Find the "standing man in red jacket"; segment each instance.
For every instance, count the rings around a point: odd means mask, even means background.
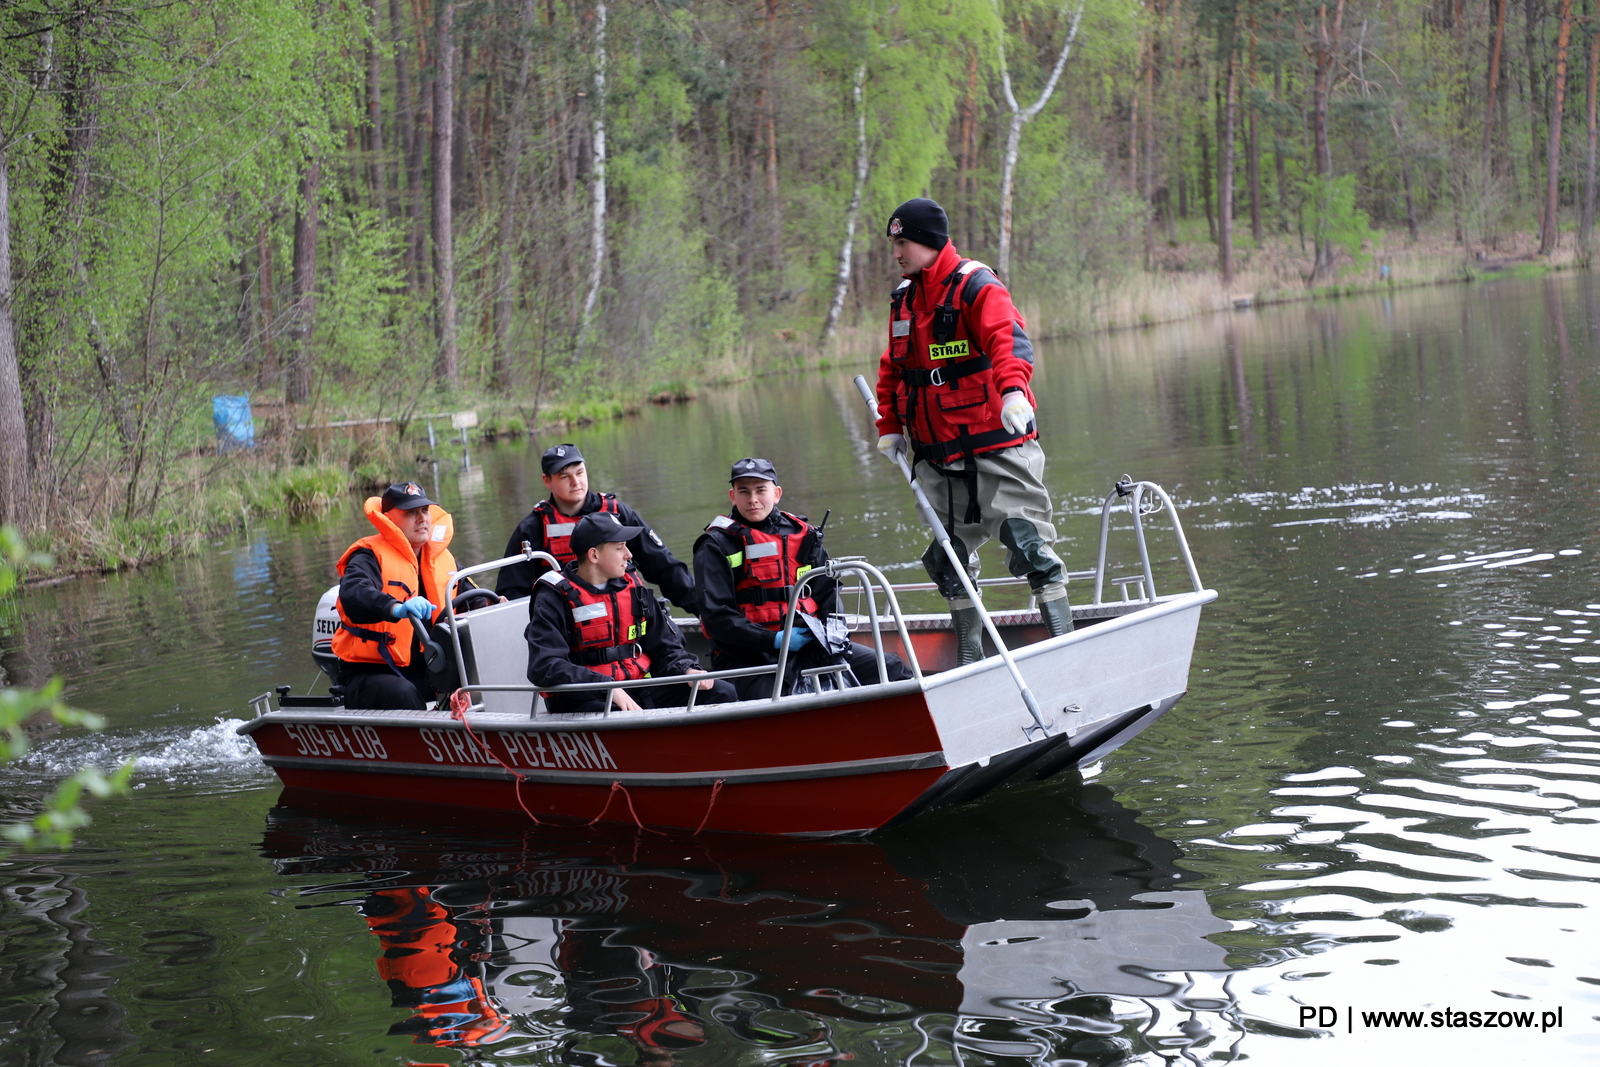
[[[967,555],[969,574],[977,578],[979,546],[996,536],[1006,548],[1010,572],[1027,579],[1051,636],[1073,630],[1064,565],[1053,547],[1052,505],[1043,478],[1045,456],[1038,442],[1030,383],[1034,350],[1006,288],[986,265],[960,256],[949,239],[946,213],[934,200],[919,198],[902,203],[893,213],[886,232],[905,279],[892,294],[888,345],[881,358],[878,385],[880,450],[890,457],[909,448],[915,472],[942,518],[957,553]],[[922,558],[928,573],[950,603],[962,664],[982,658],[982,623],[943,550],[932,544]]]

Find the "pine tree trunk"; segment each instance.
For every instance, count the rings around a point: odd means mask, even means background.
[[[407,220],[404,259],[408,292],[415,293],[419,285],[418,272],[421,251],[418,236],[420,232],[419,214],[420,190],[419,176],[413,166],[413,160],[418,158],[415,145],[416,107],[407,58],[406,39],[399,0],[389,0],[390,17],[396,81],[396,126],[400,151],[397,184],[400,188],[400,212]]]
[[[436,53],[437,70],[434,82],[434,116],[432,226],[438,352],[436,373],[440,382],[453,388],[459,385],[453,233],[454,110],[455,98],[454,75],[454,0],[444,0],[438,8]]]
[[[386,218],[389,214],[389,203],[386,193],[383,150],[381,55],[379,44],[380,18],[379,0],[368,0],[368,14],[370,21],[368,44],[368,81],[367,92],[368,150],[371,161],[369,175],[373,203]]]
[[[1311,118],[1315,172],[1322,181],[1321,195],[1327,196],[1327,184],[1333,176],[1328,126],[1328,106],[1336,55],[1340,46],[1344,0],[1336,0],[1331,25],[1328,20],[1327,3],[1319,4],[1317,8],[1317,28],[1312,41],[1314,72]],[[1320,229],[1316,235],[1313,267],[1307,282],[1312,287],[1332,273],[1334,252],[1331,238]]]
[[[1483,163],[1487,174],[1495,173],[1498,164],[1494,150],[1495,107],[1498,93],[1505,32],[1506,8],[1510,0],[1490,0],[1494,5],[1494,29],[1489,54],[1486,76],[1485,114],[1483,136]]]
[[[287,404],[300,404],[309,399],[312,376],[312,354],[311,339],[314,327],[316,250],[321,173],[320,159],[312,157],[302,174],[298,188],[300,202],[297,206],[292,263],[292,300],[289,335],[290,361],[285,383],[285,399]]]
[[[1586,102],[1587,108],[1587,151],[1584,175],[1584,193],[1579,233],[1579,244],[1586,256],[1590,250],[1596,201],[1596,174],[1597,150],[1600,146],[1600,115],[1597,111],[1597,105],[1600,101],[1600,33],[1591,32],[1589,41],[1588,69]]]
[[[1572,23],[1572,0],[1561,0],[1554,75],[1551,90],[1552,98],[1547,149],[1547,178],[1544,213],[1541,231],[1540,254],[1547,255],[1554,251],[1558,240],[1558,208],[1560,149],[1562,131],[1569,43]]]
[[[1224,286],[1232,286],[1234,269],[1233,226],[1233,201],[1235,158],[1237,60],[1230,40],[1228,58],[1226,64],[1218,159],[1218,226],[1219,268]]]

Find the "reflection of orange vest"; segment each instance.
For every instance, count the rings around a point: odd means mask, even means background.
[[[398,906],[396,913],[366,918],[370,928],[378,937],[384,949],[377,962],[378,974],[386,981],[398,981],[410,989],[425,990],[451,982],[458,976],[459,968],[452,954],[460,935],[445,909],[433,900],[427,887],[378,890],[374,896],[391,898]]]
[[[338,561],[337,570],[341,577],[353,552],[363,548],[373,552],[379,563],[384,592],[402,602],[416,595],[424,595],[442,610],[450,573],[458,568],[448,548],[453,532],[451,516],[436,505],[432,506],[433,532],[419,560],[401,530],[381,511],[381,496],[366,499],[363,512],[378,532],[353,543]],[[335,603],[341,622],[331,640],[332,652],[342,661],[364,663],[387,663],[380,648],[386,646],[395,667],[405,667],[411,662],[414,628],[410,619],[357,624],[348,619],[341,601]]]

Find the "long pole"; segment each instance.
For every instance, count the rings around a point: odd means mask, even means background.
[[[1035,724],[1034,728],[1049,736],[1049,728],[1042,718],[1035,698],[985,606],[967,571],[966,561],[960,559],[943,524],[932,507],[903,453],[895,455],[894,459],[912,490],[916,500],[919,515],[945,553],[966,594],[977,610],[989,635],[1011,675]],[[864,376],[856,375],[854,382],[874,417],[878,417],[878,406],[874,395]]]

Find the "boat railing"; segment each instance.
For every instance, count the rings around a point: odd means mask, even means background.
[[[790,649],[790,639],[797,617],[797,606],[811,583],[820,578],[836,579],[845,574],[857,575],[862,584],[856,588],[865,592],[879,682],[887,680],[887,669],[880,621],[877,609],[875,588],[882,590],[899,634],[909,667],[920,686],[923,678],[894,587],[880,569],[858,556],[844,556],[829,559],[823,566],[809,571],[793,587],[778,648],[777,678],[783,678]],[[804,677],[831,672],[841,668],[836,665],[801,672]],[[778,700],[781,695],[781,685],[775,685],[772,700]]]
[[[1128,586],[1136,583],[1141,586],[1139,600],[1152,602],[1158,598],[1145,531],[1145,519],[1164,511],[1170,519],[1172,533],[1196,593],[1204,590],[1174,503],[1166,491],[1156,483],[1148,481],[1134,481],[1124,474],[1114,486],[1102,505],[1099,544],[1096,567],[1093,573],[1095,582],[1092,604],[1102,605],[1107,549],[1112,514],[1119,502],[1124,502],[1130,515],[1142,573],[1133,577],[1112,579],[1120,588],[1123,601],[1129,601]]]
[[[796,606],[806,586],[815,578],[854,574],[860,576],[867,591],[871,610],[874,645],[880,680],[888,676],[872,586],[875,581],[884,590],[909,660],[909,665],[920,685],[922,676],[900,608],[890,583],[880,570],[858,557],[839,557],[803,576],[792,593],[778,663],[689,674],[547,686],[527,684],[476,684],[469,682],[453,601],[456,587],[462,579],[519,562],[541,561],[559,571],[561,563],[549,553],[532,549],[530,542],[523,542],[523,552],[461,569],[452,573],[445,605],[460,691],[479,694],[490,692],[517,692],[561,694],[607,691],[602,715],[611,712],[614,690],[664,684],[689,683],[688,710],[693,710],[700,690],[699,681],[773,674],[779,680],[787,664],[789,635],[794,625]],[[836,664],[802,670],[801,675],[807,679],[844,670],[845,664]],[[773,701],[783,698],[782,687],[775,679]],[[482,710],[481,700],[471,704],[467,711]]]
[[[1144,518],[1164,512],[1170,517],[1173,534],[1195,591],[1202,591],[1203,587],[1174,504],[1164,489],[1154,482],[1132,480],[1125,475],[1116,484],[1102,506],[1097,566],[1091,570],[1068,571],[1066,576],[1069,581],[1094,581],[1093,605],[1103,605],[1103,590],[1106,583],[1106,558],[1111,516],[1119,503],[1125,503],[1132,517],[1140,565],[1139,574],[1110,577],[1109,582],[1119,590],[1122,602],[1153,602],[1157,597],[1144,527]],[[888,588],[895,594],[936,591],[937,585],[931,582],[892,583]],[[1008,576],[977,580],[975,584],[983,588],[1027,585],[1027,579]],[[840,594],[863,592],[863,586],[840,587]],[[1130,587],[1136,595],[1130,597]]]

